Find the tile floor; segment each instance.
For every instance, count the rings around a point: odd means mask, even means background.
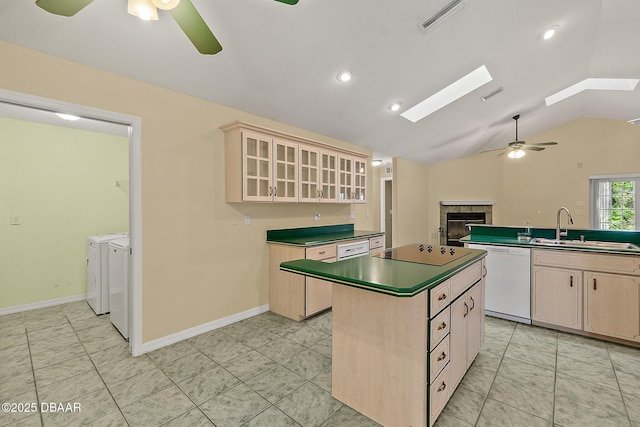
[[[128,354],[127,345],[105,316],[96,317],[86,303],[80,302],[0,317],[0,402],[39,403],[80,402],[82,412],[0,413],[0,426],[203,426],[373,426],[377,424],[331,397],[331,312],[298,323],[268,312],[136,358]],[[640,426],[640,350],[487,317],[485,345],[437,422],[437,426]]]

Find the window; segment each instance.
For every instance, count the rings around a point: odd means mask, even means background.
[[[617,230],[640,230],[640,216],[637,212],[640,201],[640,175],[618,175],[614,176],[590,177],[590,191],[591,227],[596,229]]]

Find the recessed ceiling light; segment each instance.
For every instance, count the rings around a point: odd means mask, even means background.
[[[347,71],[341,71],[337,76],[337,80],[341,82],[347,82],[351,80],[352,76],[351,72]]]
[[[554,25],[545,30],[545,31],[542,36],[544,40],[548,40],[552,38],[556,33],[559,27],[558,25]]]
[[[579,93],[585,90],[606,90],[629,91],[633,91],[637,85],[640,79],[626,79],[604,78],[588,78],[545,98],[546,105],[549,106]]]
[[[72,121],[78,120],[81,118],[79,117],[74,115],[62,113],[56,113],[57,116],[65,120]]]
[[[491,81],[492,79],[485,65],[483,65],[423,101],[400,114],[405,118],[415,123],[419,120],[427,116],[453,102],[476,89]]]
[[[399,102],[392,102],[388,107],[388,109],[394,112],[399,110],[402,104]]]

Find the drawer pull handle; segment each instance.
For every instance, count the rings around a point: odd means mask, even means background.
[[[439,302],[440,301],[445,300],[447,298],[446,294],[443,294],[441,295],[437,298]]]
[[[437,361],[441,361],[445,359],[446,359],[446,353],[443,352],[437,359]]]
[[[470,299],[473,304],[470,309],[471,310],[473,310],[475,306],[475,302],[473,298],[471,296]]]
[[[485,265],[483,265],[483,276],[482,276],[483,278],[487,276],[487,270]]]
[[[437,330],[442,330],[446,328],[447,326],[448,325],[444,322],[443,322],[438,326]]]
[[[443,382],[441,386],[439,387],[437,391],[440,392],[444,391],[445,390],[447,386],[446,387],[446,383]]]
[[[322,255],[326,253],[326,251],[324,250],[322,251],[320,251],[319,254]]]
[[[593,289],[596,290],[597,290],[597,279],[595,278],[593,278]]]
[[[574,278],[572,274],[570,277],[570,287],[573,287],[573,284]]]
[[[467,304],[466,305],[466,301],[464,304],[465,310],[463,317],[466,317],[467,316],[469,312],[469,308]]]

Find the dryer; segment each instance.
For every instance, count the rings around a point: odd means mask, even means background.
[[[129,339],[130,320],[130,242],[128,237],[126,238],[116,239],[109,242],[109,253],[108,257],[109,265],[109,288],[110,310],[110,318],[111,322],[118,330],[124,338]]]
[[[116,233],[114,234],[109,234],[88,236],[87,240],[86,259],[87,271],[86,298],[88,303],[96,314],[101,315],[109,312],[108,251],[108,243],[115,239],[120,239],[127,236],[129,233]]]

